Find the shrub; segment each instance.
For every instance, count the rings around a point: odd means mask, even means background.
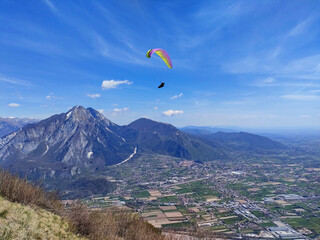
[[[138,240],[147,240],[151,239],[158,240],[163,240],[166,238],[161,233],[161,231],[155,228],[150,224],[141,219],[138,215],[114,208],[112,209],[107,209],[103,211],[89,211],[86,206],[76,202],[68,211],[67,215],[72,225],[75,232],[86,236],[90,239],[100,240],[105,239],[115,239]]]
[[[60,213],[64,207],[59,200],[57,194],[49,192],[46,192],[38,186],[34,184],[30,183],[25,179],[21,179],[17,176],[13,175],[6,171],[0,169],[0,195],[9,200],[13,202],[21,203],[21,204],[38,206],[56,213]]]

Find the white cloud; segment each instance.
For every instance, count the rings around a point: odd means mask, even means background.
[[[115,88],[120,85],[123,84],[129,85],[133,84],[132,80],[131,82],[127,80],[105,80],[103,81],[101,86],[103,90]]]
[[[8,106],[11,107],[19,107],[21,105],[17,103],[9,103]]]
[[[129,108],[127,107],[123,107],[125,108],[114,108],[112,111],[112,112],[117,113],[129,110]]]
[[[181,94],[175,95],[169,99],[173,100],[179,98],[183,96],[183,93],[179,93]]]
[[[165,112],[164,110],[163,115],[170,117],[176,115],[185,113],[181,110],[168,110],[166,111]]]
[[[312,95],[296,95],[292,94],[294,95],[285,95],[281,96],[282,98],[290,100],[305,101],[319,100],[320,98],[320,96]]]
[[[102,109],[98,109],[97,111],[102,114],[103,114],[104,110]]]
[[[96,98],[100,98],[101,96],[101,94],[87,94],[88,97],[95,99]]]
[[[312,116],[310,115],[301,115],[298,117],[303,118],[310,118]]]
[[[50,100],[51,99],[63,99],[63,97],[59,97],[55,96],[53,92],[50,92],[52,93],[48,93],[50,94],[46,96],[46,99]]]
[[[158,110],[158,107],[156,106],[152,109],[157,110]]]

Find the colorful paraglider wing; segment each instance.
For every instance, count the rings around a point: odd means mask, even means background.
[[[150,49],[147,53],[147,57],[149,58],[151,57],[153,53],[155,53],[161,57],[161,58],[166,64],[169,68],[172,68],[172,63],[170,58],[168,54],[165,50],[161,49]]]

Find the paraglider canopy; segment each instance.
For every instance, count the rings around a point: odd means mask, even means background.
[[[149,58],[151,57],[153,53],[155,53],[161,57],[161,58],[171,70],[172,66],[172,63],[170,58],[168,54],[165,50],[158,48],[155,49],[152,49],[148,50],[147,54],[145,55]]]

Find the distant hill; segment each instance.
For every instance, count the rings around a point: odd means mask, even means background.
[[[224,147],[225,151],[235,151],[239,150],[244,151],[260,153],[266,153],[272,151],[276,151],[283,150],[287,148],[286,146],[276,141],[274,141],[266,137],[261,136],[254,134],[244,132],[232,133],[219,132],[211,134],[198,136],[201,140],[212,146],[219,144]]]
[[[39,120],[24,118],[1,118],[0,116],[0,138],[13,132],[17,131],[21,128],[30,123],[34,123],[38,121]]]
[[[209,145],[202,141],[192,136],[181,131],[175,127],[169,124],[157,122],[146,118],[142,118],[135,121],[128,125],[128,127],[135,130],[136,134],[132,141],[139,147],[140,151],[172,156],[175,157],[188,159],[208,161],[213,160],[226,158],[226,154],[219,149]]]
[[[180,130],[190,134],[198,135],[209,134],[219,132],[236,132],[236,131],[231,129],[225,128],[214,127],[200,126],[185,126],[187,127],[180,128]]]

